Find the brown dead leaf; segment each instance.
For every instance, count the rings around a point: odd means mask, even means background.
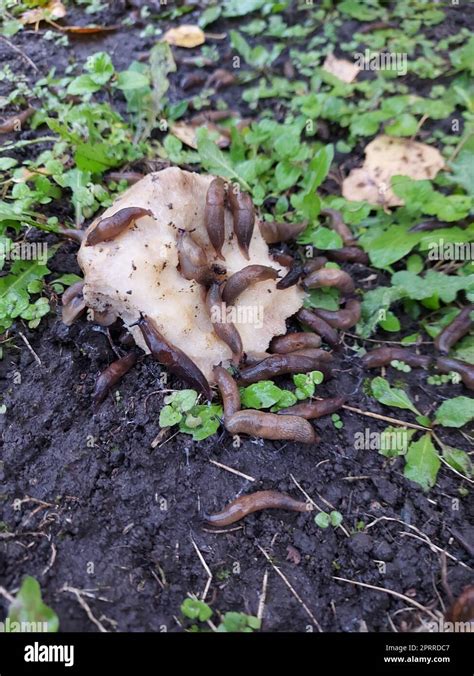
[[[346,199],[354,201],[367,201],[372,204],[382,205],[387,207],[404,205],[404,202],[391,190],[391,177],[398,175],[407,176],[416,180],[433,179],[445,165],[443,158],[437,149],[422,143],[403,138],[397,138],[386,135],[380,135],[365,147],[365,159],[362,167],[353,169],[343,182],[342,193]]]
[[[193,125],[180,122],[172,124],[170,128],[171,133],[184,143],[186,145],[197,150],[197,143],[196,132],[199,127]],[[227,148],[230,144],[230,138],[223,134],[221,129],[211,122],[201,125],[205,127],[211,132],[217,132],[219,136],[216,142],[220,148]]]
[[[345,83],[350,83],[354,81],[359,73],[360,69],[356,64],[344,59],[338,59],[331,53],[327,55],[327,56],[322,67],[325,71],[330,73]]]
[[[193,48],[205,43],[205,34],[198,26],[190,25],[183,25],[169,30],[163,35],[163,41],[167,42],[168,44],[186,48]]]
[[[75,25],[65,26],[59,26],[55,26],[62,31],[67,32],[73,34],[93,34],[103,32],[108,32],[117,30],[120,26],[119,25],[105,26],[98,25],[80,26]]]
[[[37,24],[46,19],[51,19],[56,20],[62,18],[66,15],[66,9],[60,0],[51,0],[47,5],[29,10],[22,15],[20,20],[22,24]]]

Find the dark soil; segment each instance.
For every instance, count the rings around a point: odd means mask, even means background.
[[[443,558],[426,540],[452,555],[445,562],[450,590],[456,596],[472,578],[468,552],[453,533],[468,539],[468,499],[460,496],[461,479],[443,465],[436,486],[427,494],[403,477],[403,459],[387,460],[374,450],[355,450],[355,432],[383,430],[388,423],[347,411],[340,413],[345,427],[336,431],[329,417],[316,424],[322,441],[317,447],[245,439],[238,449],[225,431],[199,444],[179,434],[152,449],[164,396],[159,385],[160,366],[145,357],[94,416],[90,398],[97,374],[115,358],[106,332],[82,320],[69,329],[61,323],[59,309],[33,332],[18,323],[0,365],[0,382],[7,411],[1,418],[3,445],[0,473],[1,486],[0,583],[13,592],[27,573],[39,579],[46,602],[58,612],[62,631],[97,631],[66,585],[91,592],[86,599],[95,617],[110,631],[179,631],[181,624],[180,605],[189,593],[202,594],[208,577],[196,549],[214,574],[206,599],[216,611],[238,610],[256,615],[265,572],[269,571],[263,618],[264,631],[314,631],[317,627],[261,553],[265,549],[325,631],[391,631],[390,619],[400,629],[418,627],[422,614],[392,596],[332,579],[334,575],[400,592],[433,609],[442,610],[449,597],[442,581]],[[340,510],[347,531],[317,528],[312,515],[270,511],[252,515],[227,534],[204,530],[199,513],[216,511],[236,496],[261,489],[276,489],[303,498],[290,475],[324,508]],[[86,39],[71,37],[71,47],[58,47],[29,32],[17,35],[13,42],[33,59],[41,74],[98,50],[108,50],[117,66],[123,68],[154,42],[140,39],[136,27]],[[345,346],[336,362],[336,377],[320,388],[321,396],[352,392],[350,404],[364,411],[411,420],[404,412],[383,407],[364,393],[362,374]],[[427,387],[425,371],[402,374],[421,410],[427,414],[445,398],[468,393],[460,386]],[[50,265],[55,272],[78,272],[74,244],[65,244]],[[37,76],[21,57],[0,40],[0,60],[33,79]],[[460,432],[442,432],[443,441],[465,449]],[[239,89],[230,89],[222,96],[242,112]],[[118,22],[129,9],[116,4],[106,23]],[[213,465],[212,459],[254,478],[253,482]],[[354,276],[361,280],[375,271],[354,265]],[[298,564],[288,559],[288,547],[295,548],[302,557]],[[186,69],[180,69],[171,92],[179,98],[178,83]],[[368,530],[357,532],[357,525],[381,519]],[[84,16],[69,14],[69,23],[86,23]],[[226,27],[220,21],[211,27],[216,34]],[[18,334],[19,330],[30,343],[30,350]],[[452,19],[452,33],[461,27]],[[192,14],[181,21],[194,23]]]

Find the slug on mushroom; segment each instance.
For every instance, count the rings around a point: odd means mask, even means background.
[[[471,314],[474,313],[474,304],[472,304],[463,308],[450,324],[446,326],[434,340],[434,344],[437,350],[445,354],[447,354],[454,345],[465,335],[470,331],[474,324],[473,320],[471,318]]]
[[[361,305],[359,301],[355,299],[349,299],[344,308],[337,311],[326,310],[319,308],[314,309],[313,311],[317,316],[321,318],[334,328],[338,329],[347,330],[355,325],[359,322],[361,315]]]
[[[206,297],[206,303],[213,327],[214,331],[219,338],[228,345],[232,352],[235,362],[239,363],[243,354],[243,347],[240,335],[234,324],[225,317],[225,311],[226,305],[223,301],[222,296],[221,287],[219,283],[213,282],[208,291]]]
[[[222,295],[222,300],[229,305],[233,304],[239,295],[243,293],[248,287],[259,282],[271,279],[277,279],[278,275],[278,271],[274,268],[269,266],[255,265],[250,265],[243,268],[231,276],[226,283]]]
[[[62,295],[62,320],[65,325],[69,326],[86,310],[86,304],[83,294],[84,280],[81,280],[72,285],[65,290]]]
[[[206,194],[215,176],[184,171],[175,166],[150,174],[121,194],[110,208],[87,228],[86,236],[94,230],[99,222],[124,208],[137,207],[152,211],[153,216],[138,219],[133,227],[126,228],[115,240],[105,241],[97,246],[81,245],[77,259],[84,273],[84,297],[87,307],[99,313],[111,311],[129,327],[135,341],[145,352],[149,351],[139,327],[133,325],[140,313],[152,320],[168,343],[180,349],[198,366],[209,382],[213,383],[213,366],[217,364],[227,365],[232,358],[231,349],[214,332],[205,300],[204,286],[222,278],[224,266],[226,278],[230,278],[244,267],[255,265],[273,268],[281,277],[287,270],[274,260],[257,226],[254,230],[247,260],[238,246],[233,227],[233,219],[229,207],[225,206],[225,236],[222,251],[225,261],[218,260],[205,225]],[[241,337],[244,352],[265,352],[272,337],[286,332],[286,320],[301,307],[305,293],[298,287],[277,291],[275,278],[248,287],[241,293],[227,313]],[[179,260],[178,241],[191,249],[187,260]]]
[[[167,368],[173,373],[194,387],[204,395],[207,400],[211,400],[212,396],[209,384],[204,375],[196,365],[191,361],[187,355],[178,348],[169,344],[149,318],[141,316],[137,323],[141,331],[146,344],[154,359]]]
[[[221,260],[225,260],[222,254],[222,249],[225,238],[225,207],[226,185],[222,178],[216,177],[210,184],[206,196],[206,202],[204,214],[204,220],[206,229],[211,243],[217,255]]]
[[[233,435],[244,433],[249,435],[266,439],[277,440],[290,440],[302,443],[314,444],[318,443],[319,439],[310,423],[302,417],[296,416],[278,416],[277,414],[254,410],[243,410],[237,412],[225,421],[225,426],[228,432]]]
[[[316,419],[333,413],[341,408],[346,403],[346,396],[340,396],[321,400],[313,401],[297,404],[291,407],[285,408],[278,411],[276,415],[295,415],[300,416],[306,419]]]
[[[227,198],[233,218],[234,230],[239,246],[245,258],[249,261],[249,248],[254,228],[255,220],[255,212],[253,203],[249,194],[240,190],[236,191],[231,185],[227,192]]]
[[[94,408],[97,408],[105,399],[114,385],[116,385],[127,372],[133,367],[137,360],[137,354],[132,351],[127,355],[111,363],[99,376],[96,383],[93,395],[93,402]]]
[[[135,223],[139,219],[145,216],[154,216],[150,210],[139,207],[126,207],[116,212],[111,216],[104,218],[98,222],[94,229],[89,232],[85,242],[85,246],[92,246],[104,241],[112,240]]]
[[[179,230],[177,237],[177,248],[180,272],[185,279],[190,280],[194,280],[205,286],[209,285],[215,278],[215,275],[209,264],[207,256],[204,250],[194,241],[189,233],[183,230]]]
[[[227,504],[223,510],[217,513],[209,515],[204,515],[206,522],[211,525],[218,527],[226,526],[237,522],[253,512],[269,509],[278,509],[301,512],[311,511],[314,507],[309,503],[298,501],[286,494],[271,490],[258,491],[249,495],[242,496]]]
[[[391,361],[396,360],[402,361],[412,367],[418,367],[426,369],[431,365],[432,361],[431,356],[418,354],[405,348],[385,347],[380,347],[366,353],[362,358],[362,363],[365,368],[376,368],[389,365]]]

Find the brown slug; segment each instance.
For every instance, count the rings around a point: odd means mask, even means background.
[[[134,224],[137,220],[146,216],[154,216],[150,210],[139,207],[126,207],[116,212],[111,216],[102,219],[97,224],[88,234],[85,243],[86,246],[92,246],[102,242],[112,240],[125,230]]]
[[[231,435],[235,435],[243,433],[252,436],[273,440],[290,440],[302,443],[318,443],[319,439],[310,423],[302,417],[294,416],[278,416],[277,414],[255,410],[242,410],[237,412],[225,421],[225,426],[227,430]]]
[[[342,214],[338,211],[331,208],[326,208],[321,210],[321,215],[328,217],[330,227],[339,234],[345,246],[350,246],[354,244],[356,240],[353,234],[347,225],[343,221]]]
[[[375,368],[390,365],[391,361],[396,360],[402,361],[412,367],[418,367],[426,369],[432,364],[432,357],[425,355],[417,354],[406,348],[386,347],[380,347],[366,353],[362,358],[362,363],[365,368]]]
[[[296,317],[301,323],[309,327],[332,347],[336,347],[338,344],[340,339],[337,331],[324,320],[316,315],[316,314],[307,308],[303,308],[297,313]]]
[[[26,121],[35,113],[35,108],[29,107],[22,112],[12,115],[11,117],[4,119],[2,123],[0,123],[0,134],[4,134],[11,133],[17,131],[23,131],[23,126]]]
[[[268,380],[280,375],[310,372],[314,370],[321,370],[323,363],[320,358],[311,357],[301,354],[288,353],[286,354],[274,354],[260,362],[254,365],[243,368],[240,372],[238,379],[238,384],[249,384],[257,382],[261,380]]]
[[[314,313],[325,321],[331,326],[336,329],[348,330],[359,322],[361,315],[361,305],[359,301],[355,299],[349,299],[344,308],[337,311],[333,311],[317,308],[313,310]]]
[[[66,289],[63,293],[61,298],[62,306],[62,322],[69,327],[86,309],[86,304],[83,295],[84,280],[80,280]]]
[[[217,282],[212,282],[206,295],[206,306],[210,316],[214,331],[221,340],[228,345],[232,352],[234,361],[239,364],[243,354],[243,347],[240,335],[234,324],[228,320],[225,311],[226,305],[222,298],[222,292],[221,285]]]
[[[306,229],[308,222],[306,221],[298,223],[281,223],[275,222],[263,221],[259,223],[260,230],[263,238],[267,244],[275,244],[280,242],[284,242],[295,239]]]
[[[204,215],[204,223],[211,243],[218,257],[223,261],[222,249],[225,238],[225,207],[226,185],[222,178],[216,177],[210,184],[206,196]]]
[[[446,374],[452,372],[456,372],[460,374],[463,384],[469,389],[474,389],[474,365],[468,363],[457,359],[446,357],[440,357],[436,359],[436,367],[441,373]]]
[[[176,347],[171,345],[158,330],[154,323],[148,318],[142,315],[136,324],[139,326],[146,344],[152,355],[152,357],[174,374],[181,378],[203,394],[209,402],[212,398],[212,393],[208,382],[204,375],[198,367],[183,351]]]
[[[95,409],[104,401],[113,386],[117,384],[126,373],[133,367],[137,360],[137,354],[133,351],[127,355],[111,363],[98,377],[93,394],[93,405]]]
[[[314,271],[307,276],[303,281],[303,285],[305,289],[310,289],[324,287],[330,287],[339,289],[344,294],[352,294],[355,288],[353,279],[348,273],[340,269],[326,268]]]
[[[273,338],[270,344],[270,352],[284,354],[307,348],[319,348],[321,344],[321,337],[315,333],[309,332],[297,332]]]
[[[471,313],[474,313],[474,304],[472,304],[463,308],[450,324],[445,327],[437,336],[434,341],[435,348],[446,355],[450,350],[462,337],[468,333],[474,324],[474,322],[471,318]]]
[[[236,192],[231,185],[227,192],[227,198],[230,210],[232,214],[235,234],[240,248],[245,258],[249,261],[249,248],[253,233],[255,221],[255,212],[253,203],[249,194],[240,190]]]
[[[213,373],[223,403],[224,413],[224,418],[227,419],[240,410],[241,406],[240,393],[236,382],[229,372],[221,366],[214,366]]]
[[[295,415],[300,416],[306,419],[313,419],[322,417],[333,413],[341,408],[346,403],[346,396],[339,396],[322,400],[313,401],[297,404],[291,407],[280,409],[277,413],[277,415]]]
[[[230,276],[225,285],[222,295],[222,299],[227,305],[232,305],[238,296],[250,286],[257,283],[271,279],[276,279],[278,276],[278,272],[274,267],[259,265],[250,265],[243,268]]]
[[[242,496],[228,503],[223,510],[217,513],[209,515],[204,515],[206,522],[211,525],[218,527],[226,526],[237,522],[253,512],[269,509],[278,509],[301,512],[311,511],[314,507],[309,503],[298,501],[286,494],[272,490],[265,490]]]
[[[177,234],[177,249],[180,273],[186,280],[194,280],[203,285],[207,286],[215,279],[215,275],[208,261],[207,255],[203,248],[194,241],[190,233],[184,230],[179,230]]]

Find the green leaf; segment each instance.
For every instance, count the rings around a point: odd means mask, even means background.
[[[243,188],[248,191],[251,190],[250,186],[236,170],[232,164],[229,156],[224,154],[218,147],[215,142],[211,140],[207,129],[200,127],[196,133],[198,150],[203,167],[211,172],[224,177],[232,179],[242,184]]]
[[[181,412],[169,405],[166,405],[160,412],[159,420],[159,424],[161,428],[166,427],[171,427],[177,424],[181,421],[183,416]]]
[[[234,18],[244,16],[261,8],[266,4],[267,0],[226,0],[226,2],[222,3],[223,7],[223,13],[225,17]]]
[[[164,102],[164,96],[168,90],[169,86],[168,74],[176,71],[176,65],[170,45],[165,42],[158,42],[152,49],[150,53],[150,68],[152,84],[152,95],[155,112],[159,112],[163,106]]]
[[[442,453],[444,458],[449,465],[457,471],[470,478],[473,474],[473,467],[472,462],[468,454],[463,450],[447,446],[443,446]]]
[[[330,512],[330,522],[333,527],[338,527],[342,524],[343,518],[342,514],[339,512],[334,510]]]
[[[105,143],[82,143],[77,146],[74,157],[78,169],[85,171],[89,171],[92,173],[102,173],[120,163],[117,159],[110,156],[111,149],[109,144]]]
[[[224,413],[221,406],[216,404],[208,405],[204,404],[193,407],[186,418],[182,419],[179,424],[180,432],[190,434],[194,441],[200,441],[214,434],[218,429],[220,425],[220,419]],[[198,423],[195,418],[199,419]],[[192,422],[191,426],[188,422]]]
[[[133,70],[127,70],[118,73],[116,83],[116,87],[124,91],[128,91],[137,89],[141,89],[145,87],[149,86],[150,82],[148,77],[143,74]]]
[[[281,400],[281,399],[285,391],[275,385],[272,381],[260,381],[260,382],[247,386],[241,390],[241,401],[243,406],[247,408],[256,409],[269,408]]]
[[[171,405],[177,410],[182,412],[186,412],[191,410],[195,405],[198,398],[198,394],[195,390],[191,389],[183,389],[185,390],[180,390],[173,393],[164,398],[164,403]]]
[[[41,589],[37,580],[31,576],[27,576],[23,581],[15,599],[10,606],[8,616],[10,623],[45,623],[47,632],[57,632],[59,627],[59,622],[58,617],[55,612],[42,601]],[[38,627],[35,631],[42,631]],[[32,631],[25,628],[24,631]],[[10,632],[14,630],[11,626]]]
[[[412,481],[417,483],[426,491],[435,485],[438,471],[441,465],[438,453],[433,445],[430,434],[427,433],[417,441],[410,444],[406,457],[406,464],[404,470],[404,476]]]
[[[401,327],[399,319],[390,311],[386,311],[386,319],[379,322],[380,327],[384,330],[390,332],[395,332],[399,331]]]
[[[314,519],[317,526],[323,529],[324,529],[328,528],[331,523],[330,516],[325,512],[319,512]]]
[[[212,617],[213,613],[212,609],[204,602],[197,599],[189,598],[186,598],[181,605],[181,611],[184,616],[190,619],[197,619],[202,622],[206,622],[208,620]]]
[[[10,169],[18,164],[18,160],[14,158],[10,157],[3,157],[1,158],[0,159],[0,171],[6,171]]]
[[[470,397],[460,396],[444,401],[436,411],[435,422],[445,427],[453,427],[458,428],[463,426],[474,419],[474,399]]]
[[[73,79],[70,83],[67,88],[67,93],[71,95],[82,96],[82,95],[93,94],[101,89],[101,85],[96,83],[92,77],[88,74],[84,74]]]
[[[397,117],[393,123],[385,126],[385,131],[388,135],[400,137],[401,136],[410,136],[416,133],[418,126],[418,121],[416,117],[409,113],[403,113]]]
[[[381,377],[375,377],[371,383],[371,388],[373,396],[382,404],[392,407],[409,410],[419,415],[420,413],[411,401],[403,389],[392,388],[387,380]]]
[[[89,74],[92,81],[100,87],[104,85],[110,80],[114,73],[114,67],[110,56],[105,52],[98,52],[91,55],[87,58],[84,68]]]

